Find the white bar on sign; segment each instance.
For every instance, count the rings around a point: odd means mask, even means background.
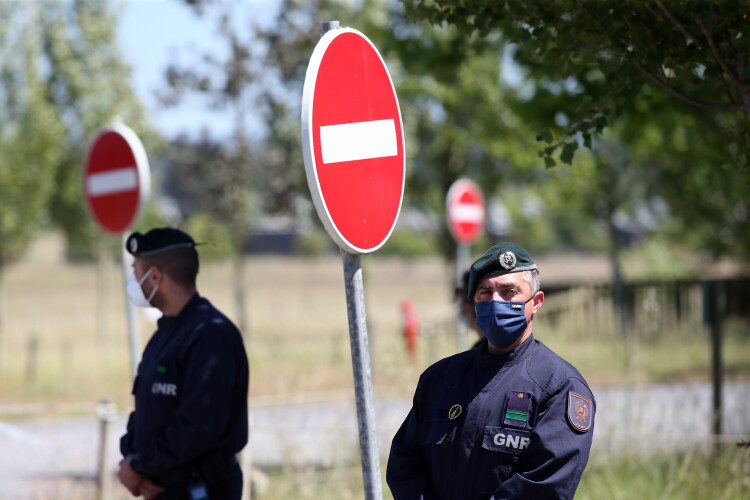
[[[357,122],[326,126],[321,126],[320,131],[321,151],[324,164],[394,156],[398,154],[395,124],[393,119]]]
[[[138,186],[137,171],[136,166],[90,174],[87,178],[86,183],[87,194],[92,197],[108,195],[123,192],[136,190]]]
[[[453,207],[450,214],[452,220],[456,222],[470,223],[481,222],[484,216],[482,206],[471,204],[460,204]]]

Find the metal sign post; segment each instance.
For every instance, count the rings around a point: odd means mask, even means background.
[[[131,303],[126,294],[125,298],[126,306],[126,312],[128,327],[128,332],[131,366],[131,374],[134,379],[136,375],[141,353],[140,344],[139,328],[136,322],[136,315],[135,306]],[[130,275],[133,271],[132,265],[133,259],[131,255],[125,250],[125,244],[128,235],[123,234],[121,248],[122,256],[121,260],[122,264],[124,282],[124,286],[126,285]]]
[[[402,120],[395,89],[382,57],[370,40],[358,31],[348,28],[340,28],[338,22],[322,23],[322,35],[312,54],[307,70],[302,97],[301,129],[304,161],[309,188],[319,217],[328,233],[341,250],[344,272],[350,340],[365,498],[369,500],[383,499],[376,428],[360,254],[374,252],[384,244],[394,229],[403,199],[405,175],[405,153]]]
[[[375,419],[367,329],[361,264],[359,255],[349,254],[341,249],[345,282],[351,352],[359,435],[360,449],[365,495],[365,499],[382,499],[382,486],[379,463],[379,457]]]
[[[485,204],[481,190],[474,182],[468,179],[462,178],[455,181],[450,187],[446,197],[446,217],[449,230],[457,244],[456,263],[456,279],[460,283],[463,274],[469,267],[471,263],[471,251],[470,246],[483,232],[485,216]],[[457,321],[457,346],[459,351],[465,351],[468,347],[467,328]]]
[[[100,130],[90,145],[85,162],[83,176],[86,206],[95,223],[106,233],[120,235],[122,239],[122,264],[125,284],[132,270],[132,259],[125,250],[126,231],[135,224],[148,196],[150,188],[150,168],[145,150],[138,136],[126,125],[119,123],[113,123]],[[135,377],[140,357],[139,337],[134,307],[126,297],[126,308],[131,356],[131,375]]]

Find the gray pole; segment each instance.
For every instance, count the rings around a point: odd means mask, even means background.
[[[456,278],[459,283],[465,270],[467,270],[471,264],[471,254],[470,245],[459,243],[457,244],[456,263]],[[468,335],[467,328],[462,326],[460,320],[457,320],[457,348],[460,353],[468,349]]]
[[[365,498],[366,500],[382,499],[382,488],[379,464],[379,458],[371,376],[362,273],[359,255],[353,255],[341,250],[344,271],[351,351],[358,423]]]
[[[344,274],[353,372],[361,458],[365,500],[382,500],[382,489],[376,428],[367,329],[361,264],[359,255],[350,254],[341,249]],[[341,28],[338,21],[321,23],[321,37],[331,30]]]
[[[137,373],[137,369],[140,359],[140,345],[137,325],[136,320],[135,308],[126,295],[126,307],[129,335],[129,342],[131,357],[131,374],[134,379]],[[127,235],[123,234],[122,249],[122,266],[124,279],[126,284],[132,270],[131,266],[132,262],[132,257],[125,251],[125,246]]]

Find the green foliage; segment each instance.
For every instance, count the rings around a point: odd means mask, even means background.
[[[708,2],[643,2],[639,0],[557,0],[545,2],[474,0],[406,0],[407,9],[416,17],[456,26],[461,32],[489,37],[501,33],[503,38],[517,46],[514,57],[535,85],[535,93],[529,104],[535,107],[548,105],[544,128],[548,126],[556,112],[562,112],[570,122],[553,128],[558,141],[553,148],[563,147],[560,160],[566,163],[572,151],[563,149],[577,139],[575,135],[599,132],[613,119],[633,113],[634,100],[652,95],[670,95],[672,111],[696,115],[733,142],[745,145],[732,154],[736,164],[746,172],[746,159],[737,154],[750,146],[750,74],[747,63],[750,30],[746,18],[738,13],[748,11],[748,1],[728,0]],[[540,137],[547,143],[555,142],[547,135]]]
[[[18,170],[27,165],[22,174],[29,182],[13,191],[25,201],[14,205],[17,216],[23,213],[28,222],[22,225],[29,232],[43,220],[62,229],[66,237],[68,257],[75,260],[91,259],[103,238],[85,210],[81,172],[87,146],[97,130],[118,116],[139,134],[149,151],[159,144],[155,134],[148,128],[143,111],[130,86],[130,70],[122,61],[115,37],[116,15],[109,1],[85,0],[73,2],[0,2],[0,37],[3,53],[0,59],[0,96],[4,100],[0,113],[3,142],[7,141],[16,152],[12,169]],[[0,203],[13,202],[13,197],[5,195]],[[33,180],[34,175],[44,179]],[[12,144],[20,139],[21,144]]]
[[[750,469],[750,456],[747,450],[732,443],[724,446],[721,452],[715,457],[703,450],[698,450],[674,454],[662,454],[651,456],[593,457],[584,472],[575,497],[582,500],[607,498],[620,499],[657,498],[667,500],[701,500],[709,498],[732,500],[740,500],[750,495],[750,485],[747,480]]]
[[[440,249],[435,238],[418,232],[413,230],[396,230],[390,236],[387,242],[378,250],[378,254],[387,255],[397,255],[409,258],[423,258],[437,254]]]
[[[201,245],[197,247],[201,261],[213,261],[228,258],[233,252],[233,244],[231,235],[226,227],[215,220],[210,213],[197,213],[191,217],[185,222],[184,227],[185,231],[192,236],[195,241]]]
[[[36,64],[41,50],[28,31],[9,25],[13,18],[12,6],[0,3],[0,19],[6,19],[6,23],[0,22],[0,265],[0,270],[21,255],[32,238],[43,225],[45,207],[54,188],[54,179],[50,174],[61,157],[57,140],[64,129],[60,118],[45,97],[44,81]]]
[[[308,232],[303,233],[299,235],[296,244],[296,252],[303,256],[319,257],[332,251],[335,247],[329,235],[323,230],[319,229],[315,229]]]

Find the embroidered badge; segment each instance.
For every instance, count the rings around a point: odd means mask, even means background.
[[[505,270],[512,269],[516,266],[517,259],[514,253],[510,251],[507,251],[500,255],[498,259],[499,263]]]
[[[166,373],[166,366],[162,365],[157,365],[157,373],[162,373],[160,374]]]
[[[462,406],[459,404],[455,404],[450,408],[449,412],[448,417],[449,415],[449,420],[454,420],[460,416],[462,412]]]
[[[574,429],[581,432],[586,432],[590,428],[592,421],[592,408],[593,406],[591,400],[574,392],[570,391],[568,401],[568,409],[567,414],[569,422]]]
[[[519,428],[525,428],[528,422],[531,399],[530,394],[517,391],[511,391],[509,394],[505,415],[503,423],[506,425]]]

